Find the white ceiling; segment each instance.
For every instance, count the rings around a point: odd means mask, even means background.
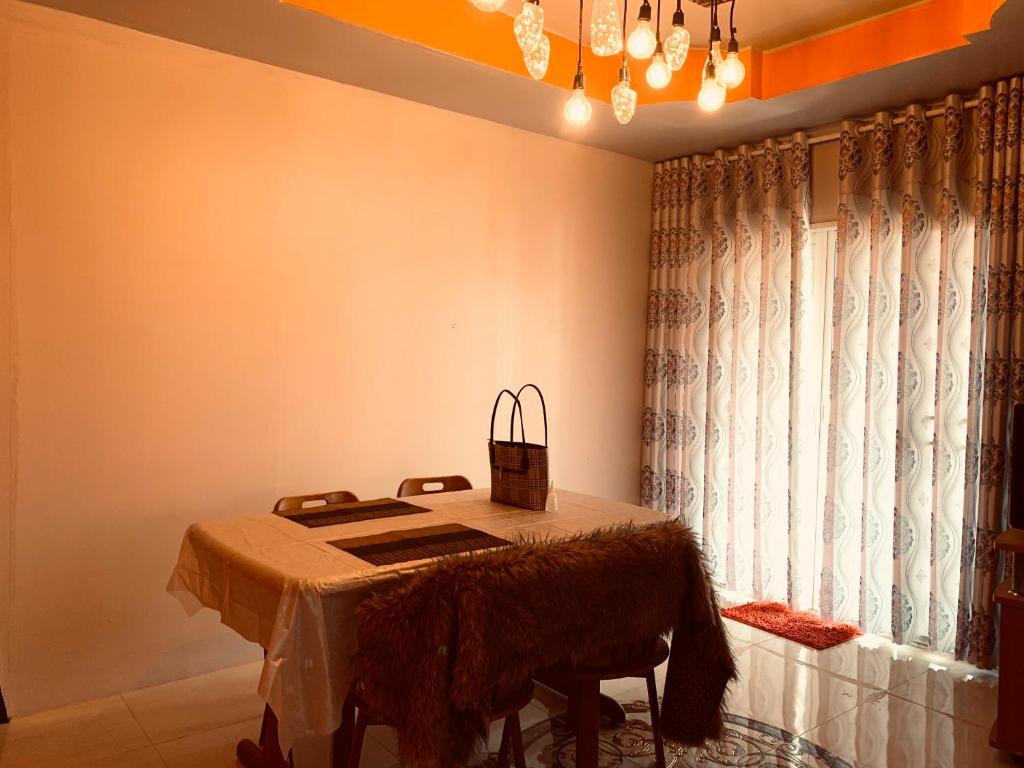
[[[742,47],[753,46],[763,51],[782,46],[849,24],[916,4],[922,0],[770,0],[736,0],[735,19],[738,39]],[[577,38],[579,5],[578,0],[541,0],[541,7],[545,13],[545,29],[572,40]],[[682,3],[688,29],[697,45],[705,46],[710,32],[710,10],[687,0]],[[670,28],[676,0],[662,0],[661,19],[663,32]],[[628,0],[627,33],[635,22],[642,0]],[[589,22],[593,0],[584,0],[584,42],[589,41]],[[501,12],[514,16],[520,12],[521,0],[507,0]],[[729,5],[719,5],[719,21],[725,38],[728,21]],[[650,0],[655,14],[657,20],[657,0]],[[624,0],[616,0],[621,15]]]
[[[994,16],[992,30],[972,37],[972,44],[852,78],[762,101],[752,99],[730,104],[714,114],[701,113],[693,102],[641,106],[629,126],[618,125],[609,106],[595,101],[592,121],[583,128],[569,128],[561,117],[566,90],[337,21],[273,0],[30,0],[39,4],[67,10],[176,40],[539,133],[650,160],[727,148],[884,109],[903,107],[915,100],[927,104],[952,91],[974,89],[981,83],[1024,71],[1024,50],[1018,35],[1024,27],[1024,0],[1008,0]],[[846,0],[850,5],[870,0]]]

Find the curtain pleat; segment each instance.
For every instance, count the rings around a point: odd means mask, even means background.
[[[733,341],[733,297],[735,281],[734,237],[730,223],[734,208],[729,203],[733,185],[726,152],[719,150],[715,155],[711,171],[712,186],[714,195],[711,246],[711,267],[709,289],[709,337],[707,369],[707,406],[704,432],[706,443],[704,474],[705,479],[703,515],[705,548],[707,552],[723,553],[732,539],[731,518],[719,512],[728,504],[730,483],[730,417],[731,389],[734,378],[731,374]],[[728,563],[715,555],[711,562],[715,579],[723,583],[729,579]]]
[[[1020,229],[1024,199],[1024,178],[1021,167],[1021,77],[982,89],[974,121],[973,190],[962,189],[961,201],[969,201],[974,223],[974,269],[981,276],[972,301],[972,377],[981,382],[970,390],[979,404],[980,416],[968,424],[967,468],[956,637],[956,655],[983,666],[992,666],[996,652],[996,614],[992,596],[1002,576],[1002,563],[994,539],[1006,526],[1008,489],[1009,419],[1013,402],[1024,402],[1024,241]]]
[[[796,490],[802,477],[796,458],[803,447],[799,399],[792,396],[803,362],[793,342],[802,332],[792,299],[801,297],[808,263],[809,151],[803,133],[792,138],[797,150],[784,153],[774,146],[755,159],[748,148],[741,148],[739,163],[729,163],[724,152],[662,163],[656,168],[645,380],[647,385],[643,422],[643,467],[641,494],[644,503],[685,519],[702,537],[716,580],[783,601],[795,600],[791,562],[799,556],[795,521],[800,513],[801,496],[775,478],[787,478]],[[777,406],[792,403],[794,412]],[[804,472],[804,483],[815,478]]]

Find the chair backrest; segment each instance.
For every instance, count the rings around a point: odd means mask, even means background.
[[[398,497],[414,496],[472,489],[472,485],[466,477],[458,475],[445,476],[414,478],[408,478],[402,481],[397,492]],[[437,487],[427,488],[428,485]]]
[[[348,490],[311,494],[299,496],[283,497],[276,502],[273,512],[282,515],[291,512],[297,512],[304,509],[329,504],[335,504],[359,501],[358,497]]]

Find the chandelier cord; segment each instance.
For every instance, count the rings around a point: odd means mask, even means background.
[[[717,26],[717,0],[711,0],[711,16],[710,20],[711,24],[711,29],[709,34],[708,57],[708,61],[713,70],[714,65],[712,52],[713,50],[713,45],[714,31]]]
[[[730,3],[729,26],[730,26],[730,37],[735,38],[736,29],[734,25],[734,18],[735,0]]]
[[[658,0],[657,5],[657,17],[658,15],[656,26],[656,38],[660,43],[660,34],[661,4],[661,0]]]
[[[622,27],[622,37],[623,61],[626,62],[626,29],[628,9],[628,0],[624,0],[624,5]]]
[[[578,60],[577,64],[578,72],[582,72],[582,39],[583,21],[584,5],[583,0],[580,0],[579,7],[578,38]]]

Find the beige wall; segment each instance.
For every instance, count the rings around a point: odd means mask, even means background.
[[[189,619],[164,589],[184,529],[192,520],[266,510],[278,495],[346,487],[365,497],[392,494],[403,475],[459,471],[486,485],[485,436],[492,398],[499,387],[535,380],[548,394],[554,478],[562,486],[629,501],[637,498],[650,164],[32,6],[0,0],[0,36],[9,37],[9,91],[0,103],[9,113],[9,152],[0,181],[10,191],[11,253],[11,303],[14,325],[0,368],[17,359],[16,395],[4,388],[1,414],[15,404],[16,495],[10,516],[0,505],[0,537],[14,523],[10,664],[2,683],[15,714],[191,674],[259,655],[206,614]]]

